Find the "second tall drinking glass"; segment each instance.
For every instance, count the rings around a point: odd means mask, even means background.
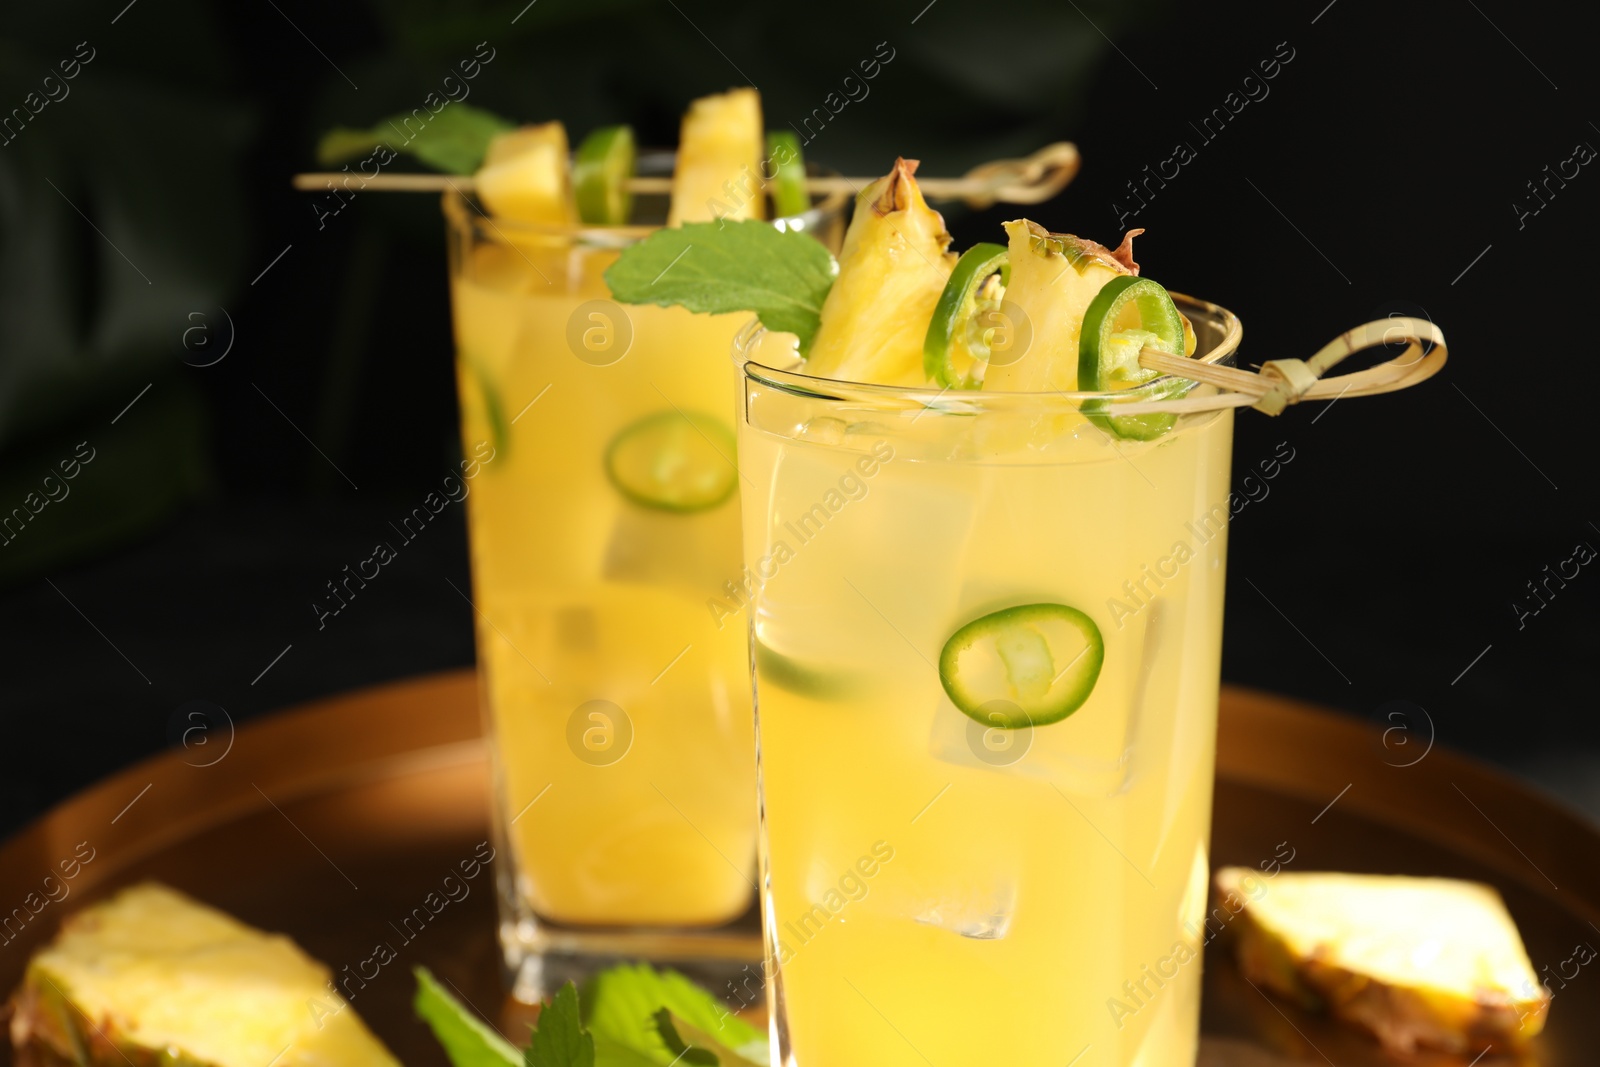
[[[495,755],[497,836],[506,849],[501,869],[501,938],[519,997],[529,999],[613,956],[676,961],[759,958],[753,925],[742,934],[721,929],[752,910],[756,875],[755,771],[744,628],[707,608],[741,572],[739,499],[731,405],[735,374],[721,357],[743,316],[699,317],[679,308],[619,307],[601,277],[620,248],[652,231],[648,226],[546,228],[487,218],[459,195],[446,196],[463,439],[471,459],[468,503],[480,684]],[[835,205],[801,225],[838,225]]]
[[[783,339],[748,328],[735,350],[744,372],[739,443],[747,566],[756,583],[751,626],[757,697],[767,942],[778,1059],[791,1067],[907,1067],[1078,1062],[1115,1067],[1181,1067],[1195,1059],[1222,619],[1232,412],[1186,415],[1153,442],[1112,438],[1095,421],[1149,392],[1068,395],[940,392],[835,382],[798,374]],[[1199,360],[1230,359],[1241,335],[1236,318],[1209,304],[1178,298],[1197,330]],[[1031,719],[1003,695],[1008,685],[1033,707],[1060,711]]]

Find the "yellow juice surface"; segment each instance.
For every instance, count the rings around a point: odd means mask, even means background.
[[[747,566],[759,576],[754,625],[769,959],[782,1062],[800,1067],[917,1067],[1000,1063],[1014,1067],[1185,1067],[1195,1062],[1223,598],[1232,413],[1201,416],[1157,442],[1113,441],[1073,414],[1013,422],[935,412],[841,415],[752,383],[750,422],[741,428]],[[964,624],[1006,607],[1047,602],[1074,607],[1091,617],[1104,639],[1104,665],[1087,702],[1062,721],[1023,730],[989,729],[961,712],[942,688],[937,666],[946,640]]]
[[[501,823],[512,845],[520,890],[537,917],[571,925],[717,925],[744,912],[753,900],[756,841],[753,740],[744,625],[719,621],[706,605],[741,570],[738,493],[700,509],[668,510],[631,501],[608,473],[608,449],[627,429],[649,418],[678,423],[689,438],[710,427],[725,467],[705,474],[735,484],[731,408],[734,374],[726,354],[739,318],[706,319],[675,309],[614,305],[601,276],[616,254],[551,242],[485,240],[453,252],[452,283],[463,435],[469,453],[489,441],[494,452],[473,481],[468,503],[480,675],[495,736]]]

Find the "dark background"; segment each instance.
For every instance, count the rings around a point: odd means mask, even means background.
[[[0,833],[8,833],[92,779],[174,742],[191,701],[209,701],[239,723],[307,698],[473,660],[465,535],[454,508],[320,633],[310,603],[386,522],[438,483],[458,454],[442,226],[433,196],[366,193],[323,222],[288,176],[313,166],[317,134],[415,107],[482,40],[496,50],[468,100],[524,122],[561,117],[575,137],[600,124],[631,121],[645,144],[670,144],[689,98],[754,80],[774,129],[809,113],[885,41],[895,58],[807,147],[809,157],[851,174],[879,174],[900,153],[940,176],[1067,137],[1084,151],[1084,172],[1060,199],[1025,212],[1049,227],[1116,243],[1125,185],[1188,141],[1197,156],[1131,216],[1146,274],[1236,310],[1247,326],[1242,361],[1307,356],[1346,327],[1395,312],[1433,318],[1453,343],[1444,375],[1410,393],[1238,418],[1235,484],[1287,441],[1295,456],[1233,525],[1224,678],[1311,699],[1496,760],[1600,815],[1600,728],[1593,713],[1600,578],[1587,567],[1520,623],[1512,603],[1583,542],[1597,546],[1589,359],[1598,168],[1591,164],[1536,205],[1524,186],[1600,138],[1589,29],[1505,0],[1409,6],[1363,0],[1230,4],[918,1],[741,5],[684,0],[314,4],[298,0],[30,4],[0,28],[0,115],[15,107],[86,40],[95,58],[0,153],[0,514],[9,514],[82,441],[95,451],[70,490],[0,549]],[[1193,128],[1267,60],[1293,52],[1274,79],[1209,143]],[[950,209],[946,217],[961,248],[1025,209]]]

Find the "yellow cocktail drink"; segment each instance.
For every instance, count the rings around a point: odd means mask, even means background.
[[[756,695],[764,930],[774,1067],[912,1067],[930,1065],[1193,1067],[1197,1056],[1222,629],[1233,410],[1246,403],[1272,414],[1321,387],[1316,377],[1344,356],[1391,338],[1383,322],[1349,332],[1308,361],[1269,361],[1259,376],[1231,368],[1242,328],[1231,312],[1169,291],[1140,271],[1130,230],[1114,248],[1019,217],[1003,224],[1007,244],[980,241],[959,254],[915,179],[918,161],[903,159],[861,190],[838,257],[754,222],[650,239],[627,251],[610,279],[619,300],[720,314],[744,308],[758,316],[736,338],[745,571],[709,609],[748,626]],[[1418,346],[1355,387],[1384,388],[1395,368],[1417,366]],[[694,252],[698,273],[663,283],[674,264]],[[1441,347],[1442,336],[1409,320],[1400,327]]]
[[[741,572],[739,500],[732,406],[737,375],[723,356],[744,316],[700,317],[680,308],[618,305],[605,275],[624,249],[652,236],[733,219],[837,241],[839,199],[812,207],[797,149],[780,136],[764,153],[760,101],[753,89],[737,89],[691,103],[676,154],[638,153],[629,127],[593,129],[573,153],[559,121],[519,127],[492,137],[468,194],[458,187],[445,197],[463,441],[477,461],[467,502],[480,684],[494,760],[496,833],[508,853],[499,883],[502,942],[516,997],[531,1000],[619,955],[691,967],[752,958],[759,949],[752,929],[729,926],[755,903],[756,834],[754,743],[745,634],[706,608]],[[638,169],[670,176],[670,196],[631,191]]]
[[[616,253],[586,244],[582,234],[524,238],[512,224],[486,225],[458,201],[452,285],[464,440],[495,445],[468,499],[481,676],[497,739],[503,816],[522,891],[537,916],[565,924],[709,926],[745,912],[752,898],[755,843],[753,746],[743,634],[716,626],[704,605],[739,569],[738,493],[729,402],[734,378],[726,363],[702,357],[727,345],[739,322],[659,308],[622,308],[611,302],[601,274]]]
[[[764,369],[762,352],[748,349],[740,443],[746,546],[759,719],[769,962],[782,1062],[800,1067],[925,1067],[926,1063],[1180,1067],[1196,1055],[1228,506],[1231,412],[1183,416],[1157,440],[1118,439],[1087,420],[1070,395],[876,390]],[[1200,338],[1200,358],[1220,358],[1237,345],[1237,324],[1224,311],[1179,300]],[[971,689],[1015,695],[957,707]],[[1064,718],[1038,712],[1066,693]]]

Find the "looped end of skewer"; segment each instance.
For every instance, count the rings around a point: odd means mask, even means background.
[[[1017,204],[1035,204],[1053,198],[1075,177],[1081,165],[1081,156],[1072,142],[1055,142],[1021,159],[1001,159],[982,164],[968,171],[958,182],[974,188],[961,194],[961,199],[970,207],[981,210],[1001,201]]]
[[[1261,366],[1259,377],[1271,384],[1268,390],[1252,407],[1269,415],[1279,415],[1288,405],[1299,402],[1317,383],[1320,377],[1304,361],[1295,359],[1272,360]]]
[[[1372,395],[1406,389],[1435,375],[1448,359],[1444,333],[1429,320],[1399,317],[1365,323],[1340,335],[1307,360],[1283,359],[1264,362],[1259,372],[1207,363],[1145,347],[1140,354],[1141,367],[1213,386],[1219,391],[1208,395],[1132,404],[1122,409],[1128,413],[1163,412],[1184,413],[1250,406],[1269,415],[1278,415],[1289,406],[1303,401]],[[1405,342],[1405,350],[1390,360],[1354,373],[1327,378],[1325,373],[1353,354],[1377,346]]]

